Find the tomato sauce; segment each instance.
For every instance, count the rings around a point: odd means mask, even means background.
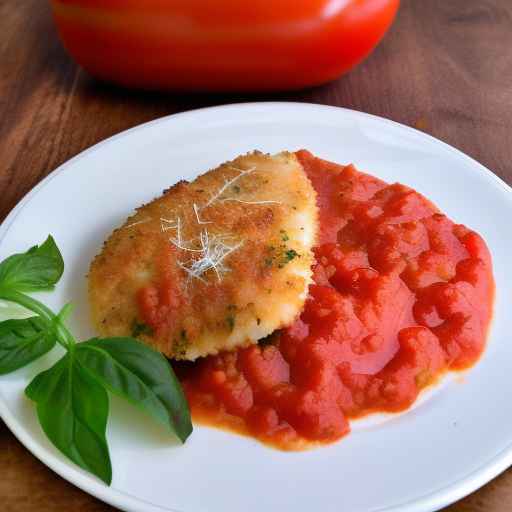
[[[494,286],[490,253],[481,237],[466,227],[455,224],[419,193],[401,184],[391,185],[358,171],[352,166],[341,166],[318,159],[306,151],[299,151],[298,156],[318,193],[320,212],[320,234],[315,253],[314,280],[303,312],[293,325],[259,344],[177,367],[195,420],[229,428],[285,450],[301,449],[312,444],[333,442],[349,432],[349,419],[378,411],[400,411],[410,407],[422,389],[433,383],[446,371],[464,369],[474,364],[482,353],[492,312]]]

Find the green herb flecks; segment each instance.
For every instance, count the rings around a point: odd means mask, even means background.
[[[269,245],[266,250],[266,255],[263,261],[264,268],[276,267],[280,269],[284,268],[291,261],[300,256],[300,254],[294,249],[288,248],[287,243],[282,243],[277,246]],[[284,242],[289,241],[289,237],[284,230],[281,230],[281,240]]]
[[[237,308],[235,305],[231,304],[227,306],[228,313],[225,319],[226,325],[227,325],[230,332],[233,331],[236,321],[236,315],[235,315]]]
[[[235,324],[235,316],[233,315],[228,315],[226,318],[226,324],[227,324],[230,331],[233,331]]]
[[[291,261],[300,255],[293,249],[290,249],[286,251],[284,255],[284,259],[286,263]]]
[[[189,345],[189,341],[188,339],[186,330],[182,328],[179,339],[174,339],[173,344],[173,354],[177,356],[181,356],[181,357],[185,356]]]
[[[152,327],[145,323],[141,322],[139,322],[136,318],[132,323],[131,331],[132,337],[137,338],[141,335],[153,336],[154,335],[154,331]]]
[[[282,241],[285,242],[289,241],[289,237],[285,230],[280,230],[281,238]]]
[[[61,254],[51,235],[42,245],[33,247],[24,253],[12,255],[0,263],[0,299],[19,305],[35,314],[31,317],[19,320],[11,319],[0,322],[0,374],[6,374],[25,366],[49,351],[58,343],[65,349],[66,353],[54,366],[36,376],[25,390],[26,395],[36,403],[38,419],[43,430],[52,443],[73,462],[110,484],[112,479],[112,471],[108,445],[105,435],[109,412],[108,392],[121,396],[151,416],[184,442],[192,431],[189,408],[180,385],[167,361],[161,354],[132,338],[93,339],[78,344],[64,323],[71,310],[71,305],[67,305],[57,314],[26,293],[53,289],[63,274],[64,264]],[[152,334],[152,329],[145,324],[135,321],[132,327],[133,335]]]

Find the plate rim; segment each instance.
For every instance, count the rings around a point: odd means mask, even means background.
[[[116,142],[132,133],[172,120],[176,122],[187,117],[230,110],[268,108],[272,109],[291,108],[337,111],[342,115],[357,117],[391,126],[402,131],[430,141],[472,167],[488,180],[492,181],[507,193],[512,194],[512,187],[496,174],[473,158],[451,145],[425,132],[390,119],[361,111],[338,106],[292,101],[263,101],[224,104],[199,108],[171,114],[137,125],[108,137],[80,152],[60,165],[27,192],[12,209],[0,225],[0,245],[19,214],[36,194],[45,187],[55,178],[79,160],[100,149],[105,145]],[[7,406],[0,391],[0,417],[19,442],[44,464],[60,476],[83,491],[105,502],[128,512],[185,512],[172,508],[159,506],[127,493],[101,483],[92,476],[84,473],[70,462],[61,460],[36,443],[11,412]],[[512,465],[512,433],[510,443],[498,453],[493,455],[477,469],[443,487],[408,501],[374,509],[368,512],[433,512],[447,506],[479,489]]]

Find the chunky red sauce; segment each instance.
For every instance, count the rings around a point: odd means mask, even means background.
[[[410,188],[397,184],[389,185],[350,166],[344,167],[318,159],[304,150],[297,153],[317,192],[321,215],[321,232],[315,254],[314,281],[302,315],[293,325],[280,333],[271,344],[262,344],[204,359],[178,370],[195,419],[236,430],[283,449],[297,449],[315,442],[332,442],[350,431],[348,419],[376,411],[399,411],[411,406],[421,390],[449,369],[464,369],[475,363],[482,352],[491,315],[494,289],[490,254],[482,238],[475,232],[452,222],[425,198]]]

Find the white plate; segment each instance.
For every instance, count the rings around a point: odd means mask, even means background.
[[[253,440],[199,426],[184,447],[170,445],[165,433],[129,406],[114,400],[108,431],[115,477],[110,488],[70,463],[49,444],[37,423],[33,406],[22,394],[28,380],[57,357],[58,349],[37,363],[0,379],[0,415],[20,441],[55,472],[95,496],[127,511],[232,512],[308,512],[312,510],[362,512],[432,511],[461,498],[493,478],[512,463],[512,386],[508,385],[512,369],[512,352],[510,348],[511,317],[505,298],[512,298],[512,281],[509,275],[511,189],[485,168],[458,151],[418,131],[363,113],[325,106],[288,103],[261,103],[216,107],[167,117],[119,134],[76,157],[49,176],[22,200],[0,228],[0,258],[44,240],[49,232],[54,235],[64,255],[66,271],[57,291],[42,298],[55,310],[70,300],[77,306],[71,329],[83,337],[93,334],[89,326],[85,276],[90,261],[113,228],[123,221],[134,206],[144,203],[181,178],[188,178],[252,148],[269,152],[307,148],[319,156],[341,163],[352,162],[386,181],[399,181],[420,190],[456,221],[466,224],[483,234],[493,253],[497,286],[495,319],[487,350],[479,363],[462,377],[448,379],[410,412],[354,425],[354,432],[334,445],[308,452],[284,453],[266,447]]]

